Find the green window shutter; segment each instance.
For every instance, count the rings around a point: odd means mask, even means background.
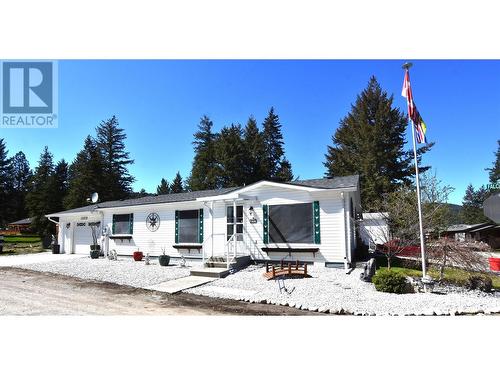
[[[179,211],[176,210],[175,213],[175,243],[179,243]]]
[[[319,201],[314,201],[313,204],[313,213],[314,233],[314,243],[316,244],[320,244],[321,242],[320,227],[320,208]]]
[[[113,215],[112,222],[112,234],[115,234],[115,215]]]
[[[133,234],[133,214],[134,213],[130,214],[129,223],[129,234]]]
[[[268,244],[269,242],[269,216],[268,205],[263,205],[263,240],[264,244]]]
[[[203,243],[204,237],[204,211],[202,207],[200,210],[199,208],[199,232],[198,241],[199,243]]]

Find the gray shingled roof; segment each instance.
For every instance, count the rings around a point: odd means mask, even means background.
[[[13,222],[9,223],[9,225],[27,225],[31,224],[32,220],[31,218],[26,218]]]
[[[304,186],[317,188],[332,189],[355,187],[358,185],[359,175],[351,175],[347,176],[328,178],[301,180],[289,182],[287,184]]]
[[[134,206],[150,204],[171,203],[178,202],[193,201],[198,198],[226,194],[240,189],[242,187],[234,187],[230,188],[215,189],[172,194],[147,196],[145,197],[113,201],[109,201],[77,208],[52,214],[49,216],[57,216],[61,214],[69,214],[73,213],[86,212],[99,208],[108,208]],[[359,179],[359,175],[350,176],[318,179],[304,180],[289,182],[286,184],[328,189],[356,187]]]

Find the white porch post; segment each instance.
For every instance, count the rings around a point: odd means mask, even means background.
[[[211,255],[213,258],[214,252],[214,202],[212,199],[210,207],[211,223]]]

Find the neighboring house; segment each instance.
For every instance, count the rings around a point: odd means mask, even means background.
[[[13,222],[9,223],[7,229],[8,231],[12,231],[18,233],[25,232],[29,232],[31,228],[32,219],[30,218],[26,218]]]
[[[362,215],[363,219],[360,223],[359,231],[360,237],[364,244],[368,246],[371,249],[375,249],[376,245],[380,245],[384,244],[390,240],[389,235],[389,229],[387,221],[388,213],[375,212],[377,213],[363,213]]]
[[[144,197],[135,199],[105,202],[61,212],[45,215],[53,222],[58,217],[59,233],[58,238],[62,253],[89,253],[92,236],[89,225],[100,226],[100,243],[105,253],[115,249],[119,255],[131,255],[136,249],[156,256],[163,251],[170,256],[206,259],[213,256],[226,258],[249,255],[253,260],[300,260],[329,265],[337,264],[347,267],[353,260],[356,247],[355,212],[360,212],[360,197],[359,176],[352,176],[295,181],[286,183],[262,181],[243,187],[200,191]]]
[[[500,248],[500,225],[489,223],[482,223],[478,224],[471,224],[473,225],[463,224],[453,225],[447,228],[447,229],[442,235],[448,238],[452,238],[458,241],[472,240],[477,241],[485,242],[493,248]]]

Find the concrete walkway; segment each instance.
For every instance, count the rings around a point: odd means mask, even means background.
[[[149,286],[144,289],[157,291],[164,292],[172,294],[177,293],[183,290],[199,286],[218,279],[218,278],[207,277],[199,276],[189,276],[177,279],[168,281],[158,284]]]
[[[40,253],[29,254],[13,255],[6,255],[0,256],[0,267],[10,267],[27,264],[46,263],[48,262],[59,261],[67,259],[74,259],[78,258],[89,257],[89,255],[79,254],[53,254],[50,252],[42,252]]]

